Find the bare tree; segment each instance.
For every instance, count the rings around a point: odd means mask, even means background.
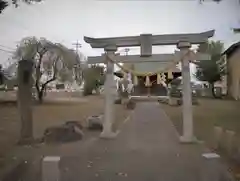
[[[35,37],[28,37],[23,39],[22,39],[15,53],[15,57],[20,61],[25,59],[26,60],[30,60],[34,61],[35,69],[33,76],[35,83],[35,87],[37,92],[37,96],[40,103],[43,101],[43,96],[47,86],[52,81],[56,80],[60,70],[64,68],[69,70],[73,70],[75,65],[78,64],[80,65],[80,60],[76,58],[76,53],[63,45],[53,43],[43,38],[39,39],[39,40]],[[43,81],[43,75],[47,75],[48,79]]]
[[[0,15],[4,9],[8,6],[10,5],[8,4],[12,4],[16,6],[14,7],[18,7],[20,2],[27,3],[25,4],[30,4],[42,2],[42,0],[11,0],[11,2],[9,2],[6,0],[0,0]]]
[[[37,2],[41,2],[44,0],[12,0],[12,4],[14,4],[16,8],[17,7],[18,7],[20,2],[23,2],[28,4],[32,4]],[[0,0],[0,15],[2,12],[9,4],[6,0]],[[198,3],[202,3],[206,1],[207,0],[195,0],[200,2]],[[222,1],[223,0],[211,0],[218,3]],[[240,0],[239,1],[240,3]]]

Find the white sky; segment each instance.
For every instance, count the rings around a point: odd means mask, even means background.
[[[219,4],[206,0],[204,4],[200,5],[198,0],[182,0],[176,1],[172,0],[144,1],[128,0],[116,1],[68,0],[46,0],[43,3],[30,6],[22,4],[18,9],[11,7],[7,8],[4,13],[0,15],[0,48],[6,50],[10,50],[1,46],[2,45],[15,49],[17,43],[22,37],[31,36],[44,37],[52,41],[62,43],[70,48],[74,48],[73,44],[78,39],[82,45],[81,51],[87,56],[92,55],[99,55],[101,51],[93,49],[83,41],[83,36],[100,37],[123,36],[139,35],[141,33],[163,34],[174,33],[195,33],[215,29],[216,33],[213,39],[223,41],[226,47],[235,42],[240,40],[240,34],[236,35],[230,29],[240,25],[240,5],[237,0],[224,0]],[[0,51],[0,63],[4,62],[12,54]],[[154,49],[154,53],[167,52],[174,51],[170,48],[163,48],[159,47]],[[137,49],[132,49],[130,53],[137,53]]]

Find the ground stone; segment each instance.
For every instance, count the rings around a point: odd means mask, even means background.
[[[87,118],[87,121],[88,129],[93,130],[102,130],[103,128],[103,115],[94,115],[96,116],[91,116]]]
[[[83,130],[82,132],[83,128],[83,127],[79,122],[75,121],[68,121],[65,123],[66,125],[72,127],[70,128],[75,130],[74,131],[80,134],[84,135]]]
[[[81,140],[83,136],[82,127],[82,126],[73,121],[71,121],[59,126],[57,126],[51,127],[46,129],[44,133],[44,138],[43,138],[46,143],[59,143],[70,142],[74,141]]]

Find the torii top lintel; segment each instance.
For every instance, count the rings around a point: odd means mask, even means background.
[[[84,36],[84,40],[85,42],[90,44],[92,48],[104,48],[108,46],[109,45],[114,45],[118,47],[124,47],[141,46],[143,45],[142,41],[145,45],[147,41],[151,40],[146,44],[150,45],[175,45],[179,42],[182,41],[186,41],[191,43],[192,44],[200,44],[205,43],[208,39],[209,38],[213,36],[215,32],[215,30],[210,30],[212,31],[201,32],[203,33],[180,34],[167,34],[159,35],[143,34],[139,36],[130,36],[122,37],[102,38],[93,38]]]

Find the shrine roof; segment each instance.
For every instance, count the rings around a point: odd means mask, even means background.
[[[235,51],[236,53],[236,49],[237,51],[240,47],[240,41],[238,42],[233,44],[226,50],[221,54],[224,55],[226,54],[228,58],[230,58],[232,54],[233,55]]]

